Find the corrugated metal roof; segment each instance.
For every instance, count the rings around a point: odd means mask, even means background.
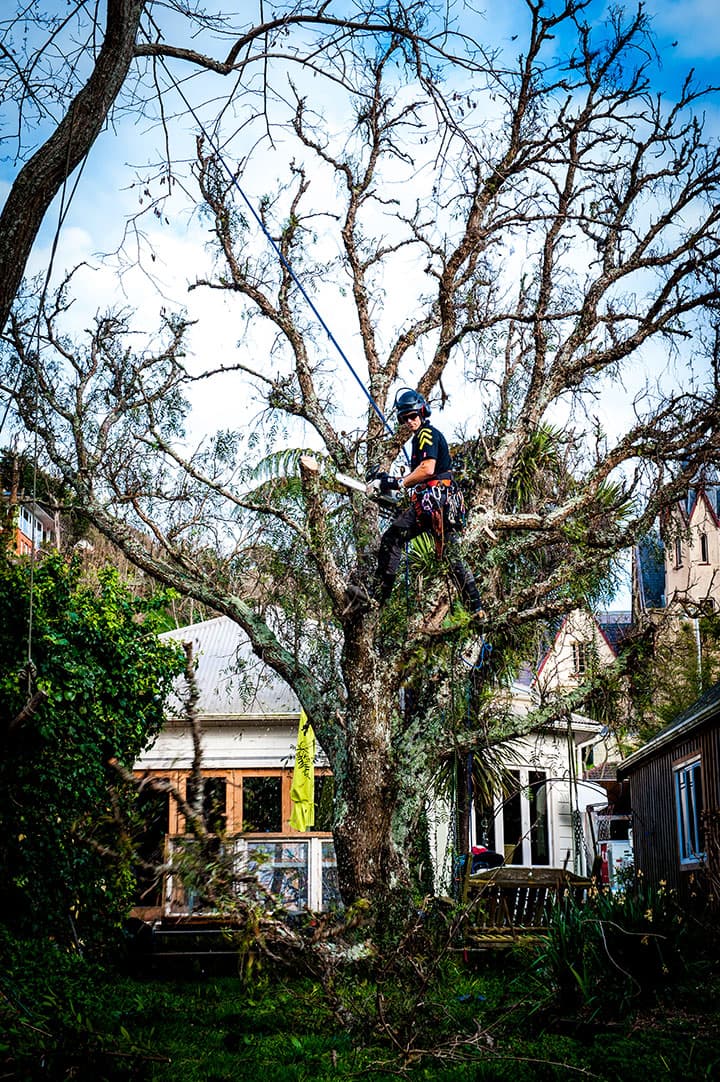
[[[720,715],[720,681],[710,688],[689,708],[681,714],[668,726],[658,733],[644,745],[621,762],[618,768],[619,772],[624,774],[627,770],[650,756],[658,749],[672,742],[677,736],[684,735],[714,716]]]
[[[162,639],[193,643],[199,694],[198,711],[201,718],[238,717],[263,717],[283,715],[298,715],[300,708],[299,701],[289,686],[253,654],[248,638],[238,624],[223,615],[216,618],[176,629],[161,635]],[[179,716],[183,714],[182,701],[186,686],[182,677],[176,684],[176,693],[167,705],[171,716]]]

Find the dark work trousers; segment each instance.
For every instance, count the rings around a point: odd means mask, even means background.
[[[429,516],[418,515],[412,505],[396,517],[381,537],[378,560],[378,598],[381,603],[388,599],[392,590],[406,543],[422,533],[433,534]],[[450,571],[464,603],[470,612],[477,612],[483,607],[473,574],[460,558],[457,552],[457,535],[446,526],[446,546]]]

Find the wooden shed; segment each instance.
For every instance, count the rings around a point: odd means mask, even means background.
[[[719,682],[706,692],[671,724],[620,764],[617,777],[629,780],[636,868],[651,884],[665,883],[687,901],[701,901],[717,904],[720,875],[720,686]]]

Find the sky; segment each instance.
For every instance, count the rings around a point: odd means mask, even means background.
[[[207,265],[207,223],[201,222],[189,202],[176,194],[156,219],[150,214],[138,220],[139,240],[130,229],[124,257],[106,259],[107,273],[90,276],[82,305],[114,292],[139,312],[156,313],[161,306],[185,306],[202,321],[192,347],[205,354],[226,349],[229,336],[233,333],[234,315],[227,301],[206,291],[188,294],[187,286]],[[160,132],[134,117],[120,116],[99,137],[83,170],[60,236],[54,264],[56,275],[84,260],[98,267],[100,254],[113,252],[122,242],[127,217],[138,215],[163,190],[145,165],[153,156]],[[689,68],[694,66],[699,82],[720,82],[720,6],[708,0],[652,0],[645,6],[651,14],[662,65],[657,77],[660,89],[674,88]],[[511,0],[506,4],[487,6],[492,15],[463,24],[485,43],[514,51],[513,37],[522,42],[523,25],[527,22],[527,9],[522,0]],[[0,134],[5,136],[0,148],[0,200],[4,200],[7,188],[21,163],[13,160],[12,117],[0,100]],[[44,273],[57,226],[59,209],[57,201],[47,216],[28,268],[29,273]],[[228,84],[205,76],[205,92],[223,94]],[[327,99],[318,104],[324,111],[333,110],[333,89],[317,82]],[[187,141],[195,138],[192,118],[183,118]],[[323,315],[339,341],[345,336],[342,328],[332,328],[332,313]],[[144,271],[134,265],[134,254],[144,248]],[[256,191],[248,193],[253,201],[259,198],[266,180],[262,177]],[[197,100],[198,80],[184,87]],[[188,68],[177,65],[172,73],[180,79]],[[599,19],[605,9],[599,3],[591,9]],[[118,280],[115,271],[124,266],[124,272]],[[192,153],[189,141],[181,152]],[[328,190],[328,200],[331,204],[334,192]]]
[[[152,161],[159,134],[158,128],[127,114],[118,114],[96,142],[78,180],[69,211],[60,232],[54,265],[55,277],[81,262],[98,269],[82,271],[77,278],[77,297],[71,318],[78,330],[88,325],[93,312],[110,304],[126,304],[147,328],[156,327],[159,308],[184,308],[197,323],[190,334],[191,363],[203,364],[242,358],[246,364],[267,355],[270,341],[257,332],[248,340],[231,299],[207,290],[188,292],[188,284],[209,267],[208,226],[178,189],[156,217],[150,212],[137,220],[137,234],[126,224],[164,190],[145,163]],[[720,5],[710,0],[649,0],[646,8],[652,17],[661,64],[657,77],[658,90],[671,95],[689,68],[694,68],[698,82],[720,84]],[[258,407],[244,399],[236,384],[196,392],[192,430],[196,434],[253,421]],[[503,5],[487,5],[491,15],[463,24],[486,44],[513,52],[522,40],[528,10],[522,0],[508,0]],[[0,102],[0,202],[21,163],[14,158],[12,106]],[[328,296],[316,295],[319,311],[349,359],[358,362],[357,345]],[[58,222],[59,206],[57,200],[46,219],[30,260],[29,274],[45,273]],[[226,93],[228,84],[211,75],[182,84],[192,98]],[[336,105],[333,87],[318,80],[312,85],[313,104],[332,118]],[[180,152],[190,156],[195,127],[191,116],[173,120],[173,131],[184,131]],[[457,394],[442,425],[459,423],[475,392]],[[268,176],[258,177],[250,198],[258,201],[276,166],[271,153],[267,159]],[[340,379],[353,409],[357,410],[358,390],[347,370]],[[627,394],[620,390],[614,402],[609,396],[606,425],[615,424],[619,402],[627,401]],[[344,361],[327,341],[329,363],[343,370]],[[708,115],[710,128],[720,134],[720,117],[714,109]],[[100,259],[101,255],[117,251],[125,235],[125,253]],[[326,193],[328,212],[332,214],[333,190],[329,184]],[[596,19],[603,17],[603,3],[596,3],[591,10]],[[175,78],[183,78],[188,70],[178,65],[172,69]],[[143,267],[135,262],[134,255],[143,250]]]

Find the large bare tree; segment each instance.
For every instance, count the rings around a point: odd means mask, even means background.
[[[27,336],[35,315],[31,297],[16,305],[8,333],[3,388],[94,522],[143,568],[241,624],[258,655],[295,689],[333,766],[337,789],[334,833],[343,896],[381,898],[404,886],[427,796],[438,768],[457,750],[481,746],[509,732],[488,705],[502,678],[525,652],[539,625],[600,594],[618,556],[649,528],[657,513],[719,449],[716,320],[720,150],[702,131],[702,92],[688,81],[668,104],[652,90],[653,50],[643,9],[590,30],[585,2],[548,7],[527,2],[527,34],[515,58],[488,65],[484,85],[457,66],[445,83],[441,134],[437,134],[438,88],[408,69],[400,41],[388,39],[362,62],[363,92],[351,98],[352,124],[337,103],[324,119],[300,88],[291,102],[285,183],[262,199],[258,211],[277,249],[249,222],[238,187],[264,164],[249,151],[232,175],[206,138],[198,141],[197,178],[217,245],[217,272],[192,286],[227,291],[248,323],[242,360],[210,363],[203,378],[238,381],[244,414],[251,393],[265,405],[250,430],[216,433],[194,454],[182,442],[187,399],[198,377],[183,361],[184,321],[167,316],[161,348],[132,349],[129,314],[101,314],[83,344],[62,337],[62,317],[72,283],[47,307],[39,339]],[[389,604],[348,612],[345,589],[349,576],[370,581],[381,525],[376,505],[337,487],[334,475],[392,463],[400,451],[400,437],[382,423],[399,385],[416,386],[441,417],[453,410],[464,428],[458,443],[470,516],[464,542],[489,614],[484,632],[465,619],[446,571],[419,547]],[[308,305],[309,296],[332,317],[374,402],[367,402]],[[618,408],[617,431],[605,432],[593,414],[642,364],[648,377]],[[267,356],[254,348],[253,322],[273,330]],[[321,472],[304,469],[297,449],[308,443]],[[452,604],[450,630],[442,631],[442,616]]]

